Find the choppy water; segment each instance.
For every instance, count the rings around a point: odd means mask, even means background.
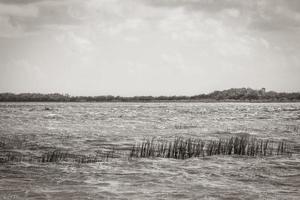
[[[155,136],[166,139],[176,136],[199,137],[206,139],[225,137],[238,134],[247,134],[254,135],[259,138],[284,139],[298,147],[300,143],[300,103],[272,103],[266,104],[228,103],[0,103],[0,138],[8,138],[17,144],[14,150],[29,154],[38,155],[45,149],[58,148],[81,154],[92,154],[104,147],[124,148],[145,138]],[[99,163],[81,164],[64,162],[56,163],[21,162],[0,164],[0,200],[9,199],[127,199],[300,199],[300,154],[295,154],[291,157],[282,156],[278,157],[254,158],[226,156],[216,156],[183,160],[165,159],[140,159],[128,160],[126,156]]]

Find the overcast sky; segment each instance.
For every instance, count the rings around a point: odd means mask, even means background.
[[[56,92],[74,95],[104,95],[108,94],[129,96],[140,95],[190,95],[236,87],[251,87],[257,89],[264,87],[268,90],[285,91],[300,91],[300,0],[294,0],[104,0],[0,0],[0,92],[38,92],[45,93]]]

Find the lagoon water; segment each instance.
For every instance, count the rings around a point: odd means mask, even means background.
[[[283,139],[294,145],[296,152],[300,145],[300,103],[0,103],[0,140],[12,144],[11,150],[37,157],[48,150],[59,149],[80,155],[90,155],[113,148],[118,150],[120,157],[97,163],[81,164],[72,162],[44,163],[31,161],[0,163],[0,200],[35,199],[63,200],[68,199],[197,199],[300,199],[300,156],[297,152],[290,157],[285,156],[259,157],[253,158],[238,156],[216,156],[183,160],[156,158],[148,158],[128,159],[128,147],[146,138],[156,137],[160,139],[168,140],[177,136],[207,139],[225,138],[235,135],[252,135],[258,138],[276,140]]]

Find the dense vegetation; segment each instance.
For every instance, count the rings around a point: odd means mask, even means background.
[[[274,102],[283,102],[300,101],[300,93],[282,93],[271,91],[267,91],[263,88],[259,90],[255,90],[250,88],[235,88],[221,91],[215,91],[211,93],[207,94],[203,94],[192,96],[159,96],[155,97],[151,96],[143,96],[125,97],[106,95],[108,96],[71,96],[67,94],[61,94],[55,93],[51,94],[29,93],[13,94],[15,93],[0,93],[0,101],[5,102],[21,102],[25,101],[32,102],[144,102],[167,101],[235,101]]]
[[[158,141],[154,138],[146,140],[139,144],[133,146],[129,157],[160,157],[164,158],[185,159],[195,157],[200,157],[218,155],[239,155],[256,157],[259,156],[287,155],[292,155],[292,147],[284,141],[275,141],[259,139],[253,137],[243,136],[245,137],[233,136],[231,138],[207,141],[199,139],[193,138],[189,138],[185,139],[181,137],[173,139],[175,141]]]
[[[203,140],[200,138],[187,137],[189,138],[178,137],[168,140],[164,140],[154,137],[151,139],[147,139],[128,148],[114,146],[110,150],[99,144],[100,149],[95,152],[88,155],[84,154],[80,154],[61,148],[41,146],[35,143],[34,144],[26,138],[12,137],[0,137],[0,165],[5,163],[14,162],[34,162],[47,163],[70,162],[83,164],[84,163],[94,163],[106,161],[116,158],[154,158],[158,157],[162,158],[185,159],[196,157],[202,157],[222,155],[233,156],[255,157],[278,156],[285,156],[289,157],[298,152],[294,145],[284,140],[273,140],[263,139],[247,136],[233,136],[229,138],[222,138],[211,140]]]

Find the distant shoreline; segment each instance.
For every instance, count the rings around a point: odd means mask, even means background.
[[[277,101],[257,100],[247,101],[239,100],[155,100],[151,101],[0,101],[0,103],[300,103],[300,100],[286,101]]]
[[[151,101],[145,102],[135,102],[131,101],[125,102],[73,102],[49,101],[9,101],[0,101],[0,104],[5,103],[14,103],[18,104],[27,103],[63,103],[67,104],[72,103],[76,103],[80,104],[87,103],[96,103],[100,104],[109,103],[115,104],[116,103],[124,104],[129,103],[136,103],[147,104],[151,103],[155,104],[164,103],[168,104],[169,103],[181,103],[185,104],[194,103],[201,103],[205,104],[214,103],[216,104],[221,103],[229,103],[238,104],[243,103],[256,104],[271,103],[269,104],[280,103],[278,104],[283,103],[281,104],[288,103],[300,103],[300,101],[295,101],[277,102],[246,102],[238,101],[240,102],[226,101],[220,101],[216,102],[210,101],[212,102],[196,101],[157,101],[149,102]]]
[[[227,90],[219,91],[215,91],[211,93],[207,94],[203,94],[191,96],[141,96],[125,97],[108,95],[102,96],[71,96],[67,94],[51,93],[53,94],[29,93],[22,93],[18,94],[10,93],[0,93],[0,102],[132,102],[151,103],[182,102],[187,102],[218,103],[226,102],[239,103],[279,103],[300,102],[300,92],[289,93],[281,92],[267,91],[263,88],[259,90],[255,90],[250,88],[233,88]]]

